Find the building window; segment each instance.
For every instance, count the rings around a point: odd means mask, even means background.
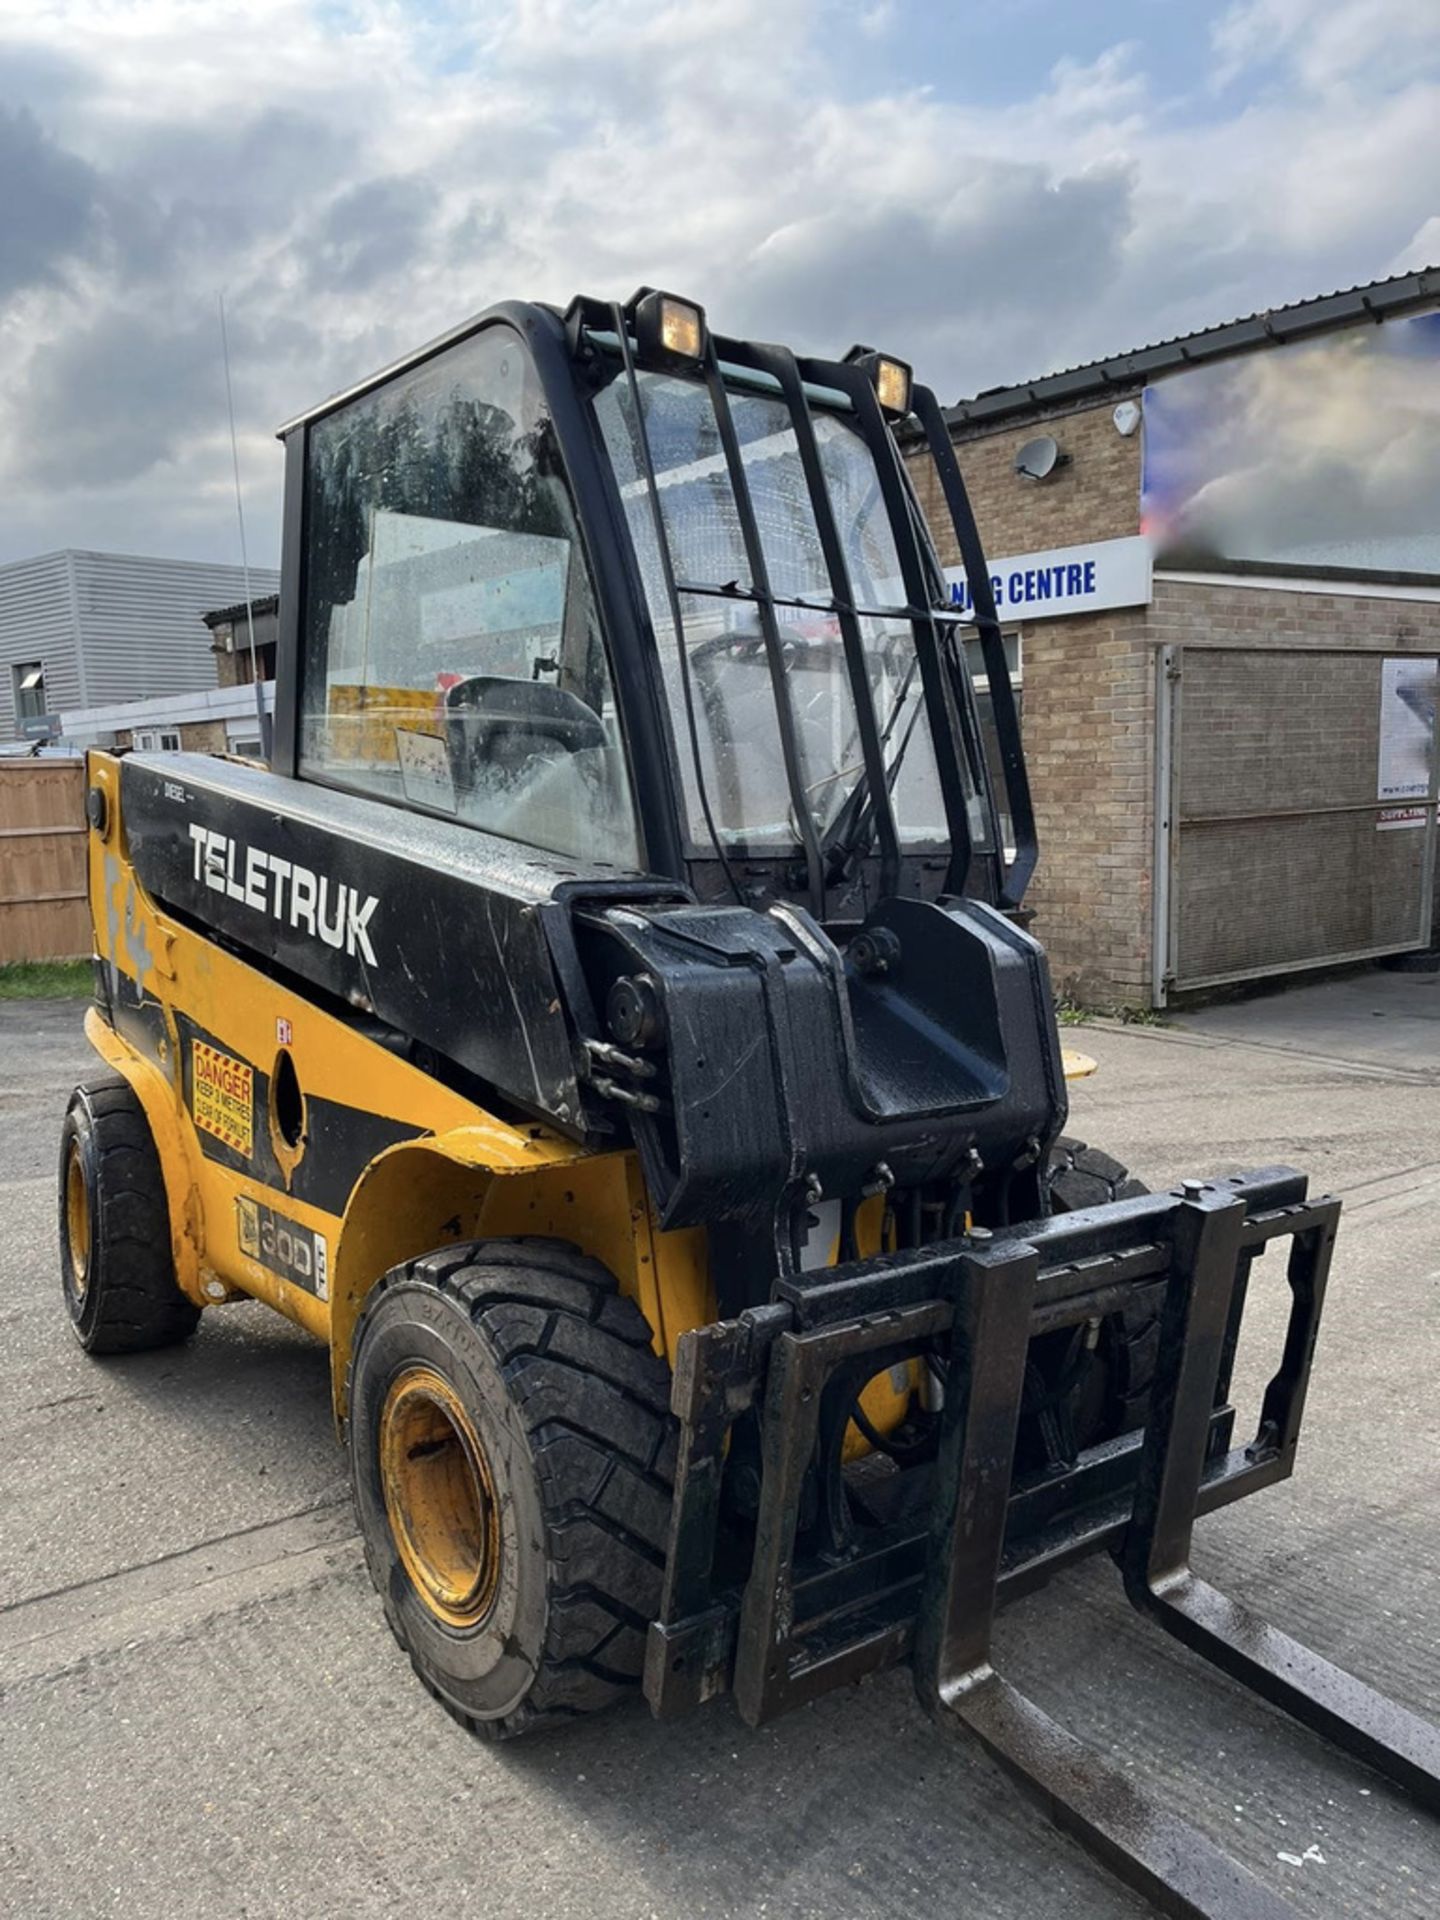
[[[46,695],[43,662],[16,665],[12,670],[14,683],[14,705],[17,724],[43,716],[46,711]]]
[[[253,684],[257,666],[261,682],[272,680],[275,675],[275,643],[263,643],[256,646],[253,657],[248,642],[236,646],[233,654],[236,664],[235,684],[245,685]]]
[[[179,752],[182,747],[181,735],[177,729],[141,729],[133,734],[133,747],[139,751]]]

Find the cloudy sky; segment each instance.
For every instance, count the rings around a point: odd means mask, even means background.
[[[280,420],[497,297],[627,293],[641,280],[695,294],[721,327],[830,351],[862,338],[910,355],[944,400],[1234,315],[1440,259],[1440,5],[1417,0],[0,0],[0,560],[67,545],[229,559],[238,557],[216,300],[226,296],[253,562],[277,559],[281,463],[271,433]]]

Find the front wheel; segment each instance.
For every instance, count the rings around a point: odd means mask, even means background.
[[[395,1268],[375,1289],[360,1318],[350,1370],[348,1438],[355,1500],[369,1568],[394,1632],[423,1682],[462,1721],[487,1738],[507,1738],[608,1705],[639,1687],[648,1625],[658,1612],[673,1486],[675,1440],[667,1366],[651,1350],[649,1326],[599,1264],[554,1241],[478,1242]]]

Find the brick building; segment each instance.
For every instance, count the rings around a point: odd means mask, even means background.
[[[1427,946],[1434,923],[1437,663],[1440,659],[1440,452],[1440,285],[1431,270],[1296,305],[1021,385],[985,392],[946,411],[990,566],[998,611],[1015,653],[1042,858],[1030,896],[1058,989],[1089,1005],[1160,1005],[1189,989]],[[912,472],[934,526],[946,527],[929,456],[912,456]],[[957,552],[941,552],[965,604]]]
[[[202,618],[211,635],[211,649],[215,657],[216,683],[222,687],[252,684],[257,677],[263,682],[275,679],[279,594],[269,594],[246,602],[205,613]]]

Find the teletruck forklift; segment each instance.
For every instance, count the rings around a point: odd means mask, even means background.
[[[1291,1474],[1340,1208],[1283,1166],[1147,1192],[1110,1159],[1065,1137],[1067,1078],[1046,963],[1021,903],[1038,853],[1014,697],[974,519],[939,406],[902,361],[865,348],[829,361],[714,333],[694,302],[644,288],[627,303],[501,304],[286,426],[280,656],[270,765],[180,753],[88,756],[87,806],[96,981],[86,1029],[108,1072],[76,1089],[64,1123],[59,1198],[64,1302],[83,1347],[107,1355],[186,1339],[207,1306],[259,1299],[326,1342],[366,1556],[392,1628],[427,1688],[477,1734],[505,1739],[642,1693],[659,1716],[729,1693],[751,1726],[904,1660],[935,1720],[975,1739],[1097,1856],[1171,1915],[1281,1915],[1284,1902],[1018,1693],[991,1665],[995,1609],[1089,1552],[1110,1551],[1132,1602],[1196,1652],[1437,1807],[1440,1736],[1194,1576],[1188,1562],[1195,1519]],[[1288,1334],[1253,1432],[1236,1433],[1230,1374],[1254,1265],[1273,1243],[1287,1248]],[[971,590],[956,606],[908,477],[899,431],[933,463]]]

